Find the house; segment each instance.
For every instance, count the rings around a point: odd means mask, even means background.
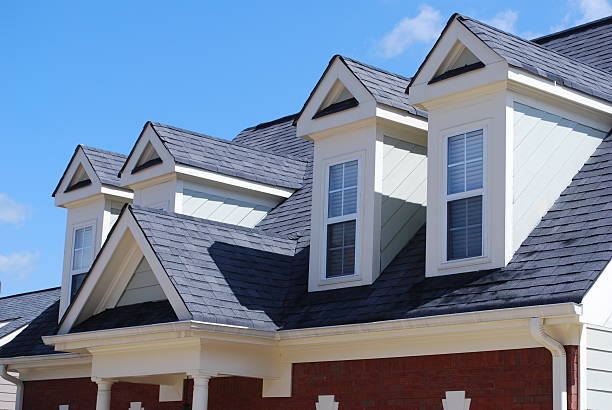
[[[54,304],[59,298],[60,287],[48,289],[10,296],[0,298],[0,347],[10,342],[18,335],[35,319]],[[17,399],[16,395],[17,389],[15,382],[20,383],[15,372],[8,373],[5,368],[0,365],[0,406],[0,410],[14,410]]]
[[[610,409],[612,401],[612,189],[612,17],[529,41],[455,13],[413,78],[403,77],[342,56],[333,57],[299,113],[245,129],[231,141],[147,121],[128,156],[79,145],[53,193],[57,205],[68,209],[61,291],[58,299],[0,351],[0,363],[22,380],[23,409],[349,410],[354,409]]]

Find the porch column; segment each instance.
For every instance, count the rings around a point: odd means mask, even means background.
[[[203,374],[192,375],[194,386],[193,391],[192,410],[208,410],[208,387],[211,376]]]
[[[98,385],[97,391],[96,410],[111,410],[111,390],[114,380],[111,379],[93,378],[91,379]]]

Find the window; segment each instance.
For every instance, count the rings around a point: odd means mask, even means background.
[[[448,137],[447,168],[447,260],[455,260],[483,255],[483,240],[482,236],[483,216],[483,183],[484,179],[483,170],[483,129]]]
[[[80,227],[74,230],[73,247],[71,269],[71,301],[84,280],[93,258],[94,230],[94,226],[92,225]]]
[[[328,177],[327,215],[326,224],[327,233],[326,254],[326,278],[342,277],[355,274],[355,261],[357,214],[358,182],[358,160],[350,161],[330,166]]]

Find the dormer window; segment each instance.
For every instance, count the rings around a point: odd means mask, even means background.
[[[327,241],[325,278],[333,278],[354,275],[356,272],[355,265],[358,206],[358,173],[359,163],[357,159],[328,166],[328,187],[326,221]]]
[[[447,261],[482,256],[483,251],[483,137],[483,129],[448,137],[447,160]]]
[[[83,282],[92,262],[94,253],[94,224],[88,224],[90,225],[80,226],[74,229],[73,244],[71,268],[71,289],[70,294],[72,300]]]

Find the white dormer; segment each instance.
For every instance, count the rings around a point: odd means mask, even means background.
[[[428,147],[428,187],[426,275],[433,276],[504,267],[516,251],[599,144],[612,124],[608,109],[601,101],[554,87],[555,92],[540,86],[537,81],[515,80],[524,75],[462,23],[462,16],[454,16],[411,82],[408,90],[411,103],[427,111],[429,116]]]
[[[396,106],[385,104],[374,89],[366,87],[368,72],[381,80],[402,81],[406,84],[408,80],[344,57],[335,56],[311,94],[297,120],[297,135],[314,141],[314,158],[311,227],[309,290],[314,291],[371,284],[425,222],[426,188],[426,120],[416,114],[413,108],[400,102],[406,97],[399,95]]]
[[[292,194],[298,186],[290,188],[259,181],[249,175],[239,176],[231,173],[232,169],[223,169],[226,152],[202,154],[202,146],[218,146],[229,149],[237,149],[231,142],[159,124],[148,122],[142,132],[120,172],[121,184],[134,190],[134,204],[147,207],[162,209],[205,219],[248,227],[253,227],[263,219],[272,208]],[[264,157],[272,154],[260,153],[249,148],[240,147],[239,149],[253,150],[253,158]],[[206,158],[206,163],[184,158],[196,158],[199,154]],[[183,137],[185,144],[178,149],[177,135]],[[283,157],[276,161],[273,157],[272,162],[281,162]]]
[[[83,146],[78,146],[53,194],[56,206],[68,209],[66,225],[60,313],[63,313],[78,290],[96,255],[105,241],[123,206],[132,200],[132,192],[118,186],[116,173],[126,156]],[[116,167],[113,174],[112,167]]]

